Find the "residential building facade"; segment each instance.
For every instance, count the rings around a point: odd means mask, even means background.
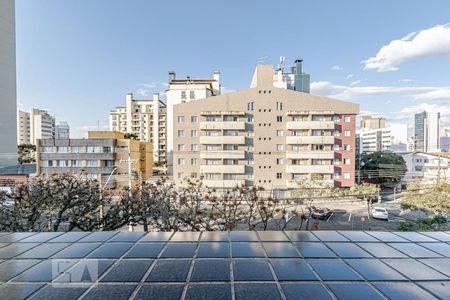
[[[67,122],[64,121],[60,121],[55,127],[55,139],[69,139],[70,137],[70,127]]]
[[[424,111],[415,115],[414,137],[415,147],[415,151],[420,152],[424,152],[431,153],[440,151],[440,113],[433,111]]]
[[[356,142],[357,153],[371,153],[377,151],[381,151],[404,152],[407,150],[407,126],[400,124],[392,124],[391,126],[382,128],[375,129],[367,128],[363,128],[356,131],[356,136],[357,144]]]
[[[372,129],[376,129],[385,128],[386,126],[385,119],[386,118],[382,117],[362,116],[361,118],[360,127],[361,129],[365,128]]]
[[[17,130],[16,126],[17,122],[16,117],[17,106],[16,87],[16,64],[15,29],[15,0],[2,0],[0,3],[0,108],[0,165],[13,165],[17,163]]]
[[[313,95],[275,86],[273,79],[274,72],[272,65],[258,65],[256,69],[249,89],[199,100],[174,105],[174,154],[173,179],[179,183],[186,177],[202,177],[205,185],[214,188],[231,188],[237,185],[262,186],[268,189],[284,189],[297,186],[299,181],[309,178],[319,178],[339,187],[351,187],[355,181],[355,119],[360,107],[356,104]]]
[[[402,181],[406,183],[409,183],[417,179],[428,181],[433,181],[437,179],[443,179],[450,180],[450,166],[449,168],[450,158],[434,154],[430,154],[421,152],[412,152],[410,153],[401,154],[406,163],[407,171]]]
[[[55,118],[47,112],[48,111],[33,108],[28,111],[23,111],[19,110],[18,115],[17,123],[18,133],[18,137],[17,144],[30,144],[37,145],[37,139],[55,139]]]
[[[188,77],[185,79],[177,79],[174,71],[169,72],[167,95],[167,167],[168,173],[171,177],[173,174],[173,167],[174,163],[173,159],[174,145],[174,122],[176,121],[174,118],[174,106],[178,104],[191,102],[192,101],[196,101],[200,99],[210,98],[221,94],[220,77],[220,71],[215,71],[212,78],[208,79],[195,79]]]
[[[118,107],[109,113],[109,126],[111,131],[135,134],[139,140],[151,142],[153,146],[153,160],[159,162],[166,162],[166,105],[160,98],[158,93],[154,93],[151,100],[134,99],[132,93],[128,93],[126,96],[126,105],[123,107]]]
[[[37,149],[37,174],[50,174],[67,173],[85,175],[89,178],[98,180],[103,184],[108,183],[108,187],[114,188],[128,185],[129,172],[128,167],[129,157],[131,162],[132,176],[133,183],[137,183],[152,176],[153,161],[152,146],[150,142],[146,142],[124,138],[124,134],[119,132],[103,131],[89,131],[87,139],[48,139],[38,140]],[[107,180],[111,175],[111,180]]]

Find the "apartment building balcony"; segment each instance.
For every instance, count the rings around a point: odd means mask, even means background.
[[[49,174],[57,174],[64,173],[79,174],[83,172],[83,173],[90,174],[109,174],[113,171],[115,167],[40,167],[39,170],[40,173]]]
[[[287,136],[286,139],[286,143],[289,144],[334,144],[335,137],[333,136]]]
[[[289,188],[296,188],[298,187],[301,180],[288,179],[287,181],[286,179],[286,187]],[[332,186],[334,185],[334,181],[332,180],[321,180],[324,182]]]
[[[314,129],[318,129],[331,130],[335,128],[335,123],[332,121],[289,121],[287,122],[286,123],[286,129],[291,130],[301,130]]]
[[[46,153],[41,152],[39,155],[40,160],[114,160],[115,158],[115,153]]]
[[[200,168],[200,172],[203,173],[212,173],[231,174],[244,174],[245,172],[245,165],[201,165]]]
[[[286,158],[291,159],[334,159],[334,152],[332,151],[299,151],[301,152],[288,151],[286,154]]]
[[[200,144],[241,144],[241,145],[245,144],[245,136],[200,136]]]
[[[203,180],[203,184],[207,187],[214,188],[233,188],[237,186],[244,186],[245,184],[245,180]]]
[[[201,151],[200,154],[200,158],[203,159],[245,159],[245,151],[234,150],[228,151],[224,151],[226,150],[220,151]]]
[[[334,165],[287,165],[286,167],[286,171],[287,173],[308,174],[313,173],[326,174],[330,174],[334,173]]]
[[[207,116],[212,115],[232,115],[241,116],[245,116],[245,111],[203,111],[202,110],[201,115]]]
[[[241,121],[228,121],[212,122],[202,121],[204,122],[200,122],[200,129],[203,130],[245,130],[245,122]]]

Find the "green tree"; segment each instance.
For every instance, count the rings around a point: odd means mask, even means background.
[[[137,134],[131,133],[125,133],[124,136],[125,139],[138,140],[139,138]]]
[[[433,212],[435,214],[442,214],[450,212],[450,183],[445,180],[437,180],[433,182],[424,182],[420,180],[417,180],[408,185],[406,193],[401,202],[403,208],[420,210]]]
[[[392,152],[381,151],[377,151],[369,154],[362,154],[360,158],[360,164],[361,176],[363,181],[374,181],[379,184],[384,185],[388,185],[397,184],[402,179],[405,174],[407,170],[406,164],[402,156],[399,155]]]
[[[21,164],[25,164],[34,163],[35,161],[35,156],[36,146],[31,144],[22,144],[18,145],[18,163]]]

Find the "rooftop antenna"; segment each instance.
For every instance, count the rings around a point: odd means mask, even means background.
[[[285,58],[284,56],[280,56],[280,68],[283,73],[284,73],[284,68]]]

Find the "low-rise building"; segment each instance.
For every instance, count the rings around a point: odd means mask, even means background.
[[[450,180],[450,169],[449,165],[450,159],[446,157],[435,154],[430,154],[421,152],[411,153],[407,153],[401,154],[406,163],[407,171],[402,181],[406,183],[410,183],[416,179],[421,179],[427,181],[432,181],[438,179],[437,178]]]
[[[85,175],[92,179],[96,179],[105,184],[111,175],[111,179],[107,182],[109,187],[120,187],[128,185],[128,178],[129,174],[128,165],[129,157],[131,162],[132,178],[135,183],[150,178],[152,174],[153,157],[152,152],[152,146],[150,142],[146,142],[124,138],[124,134],[119,132],[101,131],[89,131],[87,139],[52,139],[38,140],[37,151],[37,174],[48,174],[67,173]]]
[[[134,99],[132,93],[128,93],[126,96],[126,105],[123,107],[118,107],[109,113],[109,126],[111,131],[133,134],[136,135],[139,140],[151,142],[153,146],[153,160],[164,163],[166,160],[166,105],[159,97],[159,93],[154,93],[152,100],[138,99]]]
[[[356,104],[313,95],[289,89],[276,87],[273,80],[274,71],[272,65],[257,65],[250,88],[245,90],[174,105],[174,131],[174,180],[179,183],[186,177],[203,177],[203,181],[206,186],[216,188],[231,188],[237,185],[262,186],[268,189],[283,189],[296,186],[300,180],[313,177],[320,178],[338,187],[351,187],[355,181],[355,119],[360,107]]]
[[[408,141],[407,138],[407,126],[400,124],[394,124],[387,127],[374,129],[370,128],[362,128],[356,131],[357,146],[357,153],[370,153],[378,151],[406,152],[407,148]]]
[[[18,164],[20,165],[4,166],[0,166],[0,191],[11,192],[13,188],[17,185],[22,184],[28,181],[30,177],[36,173],[36,164]]]

